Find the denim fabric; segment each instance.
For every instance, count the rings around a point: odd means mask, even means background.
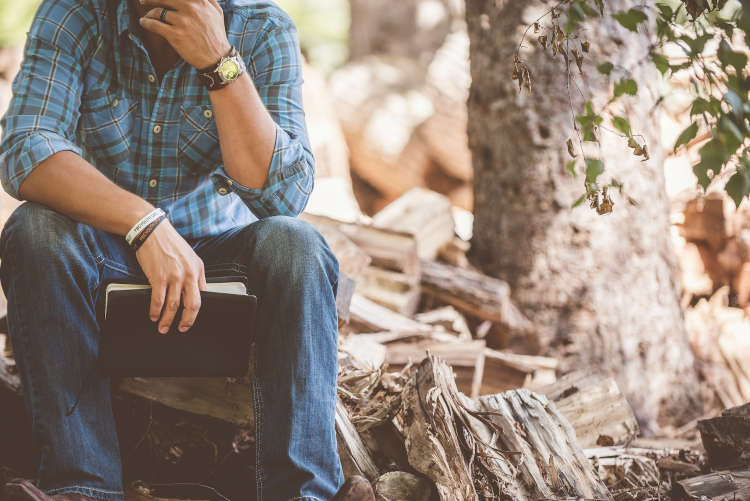
[[[71,416],[65,416],[97,356],[99,331],[94,306],[101,292],[100,284],[107,280],[145,279],[135,257],[122,238],[75,221],[40,204],[26,202],[13,212],[0,237],[0,277],[8,299],[8,323],[32,424],[34,451],[39,461],[37,485],[49,494],[76,493],[102,500],[123,500],[120,456],[111,404],[109,380],[94,373],[81,395],[79,404]],[[258,296],[253,393],[257,448],[257,500],[332,499],[343,481],[334,428],[337,362],[337,325],[335,298],[339,265],[321,235],[306,222],[286,216],[273,216],[212,236],[190,242],[207,267],[245,266],[250,291]]]

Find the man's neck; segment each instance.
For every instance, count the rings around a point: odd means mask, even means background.
[[[140,31],[145,47],[154,66],[161,79],[168,70],[179,60],[179,56],[166,39],[151,32],[141,29]],[[132,21],[135,26],[139,26],[138,19],[146,14],[151,8],[143,6],[138,0],[130,0],[134,15]]]

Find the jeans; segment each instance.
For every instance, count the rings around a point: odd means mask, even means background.
[[[96,375],[88,381],[73,414],[65,416],[97,356],[99,329],[94,309],[104,280],[115,279],[124,281],[145,279],[134,254],[121,237],[75,221],[40,204],[26,202],[14,211],[0,237],[0,277],[8,299],[8,325],[30,417],[38,465],[36,484],[48,494],[73,493],[108,501],[123,501],[121,461],[111,403],[109,378]],[[258,501],[330,500],[343,482],[334,426],[337,366],[337,324],[335,300],[339,265],[322,237],[310,224],[291,217],[274,216],[213,236],[190,242],[207,268],[242,265],[247,269],[248,289],[258,297],[252,398],[256,437],[256,480]]]

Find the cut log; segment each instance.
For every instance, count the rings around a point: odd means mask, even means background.
[[[675,485],[674,499],[678,501],[750,501],[750,470],[737,470],[733,471],[719,471],[679,481]]]
[[[426,479],[407,472],[399,471],[392,471],[380,476],[373,485],[377,501],[429,501],[433,491],[433,485]]]
[[[336,306],[339,326],[345,323],[348,323],[350,318],[350,306],[352,298],[356,288],[356,282],[344,273],[339,273],[336,295]]]
[[[169,407],[189,412],[194,414],[210,416],[240,426],[252,426],[253,420],[253,412],[251,386],[249,382],[233,378],[175,378],[125,378],[115,387],[121,391],[160,403]]]
[[[435,297],[471,315],[481,319],[500,323],[508,329],[517,332],[528,332],[532,330],[532,325],[511,300],[509,286],[505,282],[472,270],[460,268],[446,264],[435,262],[421,261],[421,277],[422,289],[425,294]]]
[[[392,311],[360,295],[355,293],[352,299],[350,312],[351,316],[350,327],[361,332],[374,332],[389,331],[407,333],[428,333],[434,331],[434,328],[428,325],[420,323],[405,316]]]
[[[419,276],[383,269],[375,266],[368,266],[363,271],[358,280],[356,290],[361,295],[395,312],[410,317],[414,315],[419,304],[421,290],[419,284]]]
[[[448,366],[431,355],[421,363],[404,390],[402,413],[408,458],[412,467],[435,482],[441,501],[454,501],[498,498],[525,501],[574,497],[601,500],[613,499],[576,443],[574,431],[564,418],[544,396],[521,390],[485,397],[472,401],[458,392]]]
[[[359,277],[364,269],[370,264],[372,258],[366,253],[333,224],[319,224],[314,225],[325,239],[338,261],[339,265],[339,271],[356,281]]]
[[[742,406],[726,410],[718,417],[698,421],[698,429],[701,435],[702,442],[707,454],[709,464],[713,467],[720,468],[730,468],[750,465],[750,403]]]
[[[373,217],[373,226],[412,234],[416,237],[418,254],[420,259],[431,260],[436,258],[440,248],[449,242],[454,238],[454,223],[450,200],[441,194],[421,188],[413,188],[388,205]]]
[[[444,328],[446,331],[455,333],[458,339],[462,341],[468,341],[472,339],[471,332],[466,321],[465,317],[452,306],[447,306],[420,313],[415,316],[415,320],[427,324]]]
[[[309,222],[319,229],[327,227],[333,227],[345,235],[372,259],[372,264],[386,269],[403,272],[408,275],[418,275],[420,271],[420,265],[414,236],[406,233],[376,228],[372,226],[355,223],[347,223],[323,216],[302,213],[301,218]]]
[[[368,450],[365,446],[359,434],[350,420],[346,409],[339,400],[336,407],[336,429],[339,453],[345,476],[360,475],[372,481],[378,476],[378,470]]]
[[[533,382],[539,385],[541,381],[554,381],[556,371],[558,364],[557,360],[549,357],[531,356],[499,351],[489,348],[485,349],[484,375],[479,394],[488,395],[529,386]]]
[[[485,344],[482,340],[467,342],[444,342],[429,340],[417,342],[397,342],[386,345],[386,361],[390,367],[398,369],[411,362],[418,363],[430,353],[448,364],[454,371],[456,384],[459,390],[475,399],[479,395],[483,378],[485,361],[484,356]]]
[[[438,256],[440,260],[447,263],[460,268],[469,268],[470,264],[467,255],[470,248],[470,243],[458,237],[454,237],[451,241],[447,243],[439,249]]]
[[[639,427],[631,407],[620,391],[614,379],[596,375],[590,375],[582,371],[566,375],[555,383],[537,390],[554,402],[557,408],[566,418],[575,430],[578,442],[583,447],[592,447],[596,445],[614,445],[630,442],[638,433]]]

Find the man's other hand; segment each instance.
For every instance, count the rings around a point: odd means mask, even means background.
[[[198,69],[207,68],[218,63],[222,57],[227,56],[231,48],[225,31],[223,12],[216,0],[139,0],[145,7],[152,7],[144,17],[140,18],[140,23],[143,28],[165,38],[180,56],[189,64]],[[161,16],[163,8],[169,9],[162,21]]]
[[[200,291],[206,288],[204,264],[190,246],[166,219],[157,227],[136,252],[136,257],[152,288],[152,293],[149,314],[152,321],[159,320],[158,331],[163,334],[169,330],[182,299],[183,311],[179,324],[179,331],[184,332],[193,325],[201,305]]]

